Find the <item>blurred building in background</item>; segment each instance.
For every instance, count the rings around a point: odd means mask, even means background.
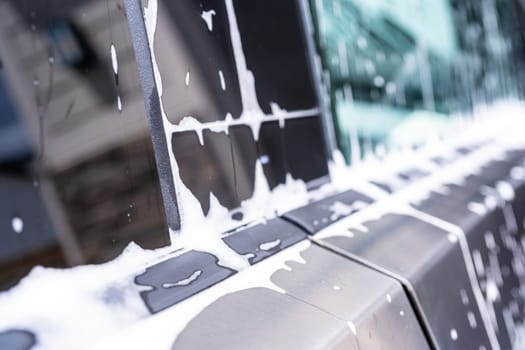
[[[523,27],[524,5],[519,0],[505,1],[492,0],[474,1],[466,0],[456,1],[442,0],[429,2],[408,0],[404,1],[312,0],[310,4],[314,17],[317,44],[337,135],[338,146],[343,150],[348,161],[352,158],[362,158],[363,154],[400,146],[416,146],[422,144],[427,138],[445,132],[451,115],[459,113],[468,114],[474,107],[492,103],[497,100],[522,98],[524,93],[524,64]]]

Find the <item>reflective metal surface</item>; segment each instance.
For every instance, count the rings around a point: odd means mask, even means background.
[[[159,347],[170,344],[173,349],[192,347],[229,349],[233,348],[278,349],[300,348],[305,349],[331,348],[358,349],[385,349],[389,348],[422,349],[430,348],[401,285],[393,279],[309,243],[302,242],[269,258],[205,291],[154,316],[119,336],[109,338],[101,348],[124,346],[129,349],[139,349],[150,339],[155,339]]]
[[[339,252],[395,277],[405,283],[413,301],[418,305],[421,316],[432,337],[436,347],[444,349],[463,349],[473,347],[492,348],[482,321],[482,316],[476,302],[460,247],[455,238],[451,238],[450,233],[428,224],[408,215],[401,215],[393,213],[380,214],[374,219],[365,219],[347,228],[347,234],[343,232],[340,236],[334,231],[331,237],[322,239],[322,244],[335,249]],[[469,324],[469,314],[474,321]]]
[[[467,177],[464,186],[448,185],[450,192],[444,195],[435,193],[429,198],[417,205],[420,210],[441,218],[460,227],[465,233],[474,263],[477,278],[481,288],[490,318],[502,349],[515,347],[524,322],[523,315],[524,300],[523,267],[524,258],[523,233],[523,213],[520,209],[524,199],[522,196],[524,187],[523,178],[512,178],[511,169],[517,169],[524,164],[524,151],[508,152],[503,159],[491,162],[482,168],[480,172]]]

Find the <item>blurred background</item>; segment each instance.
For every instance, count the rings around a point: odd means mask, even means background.
[[[445,132],[452,115],[459,113],[468,114],[474,107],[505,99],[522,99],[524,91],[525,77],[524,62],[525,2],[518,0],[439,0],[433,1],[403,0],[399,1],[381,0],[310,0],[310,6],[313,13],[318,51],[320,55],[331,104],[331,110],[336,128],[338,146],[343,151],[348,162],[359,160],[367,153],[380,153],[389,148],[420,145],[428,138]]]

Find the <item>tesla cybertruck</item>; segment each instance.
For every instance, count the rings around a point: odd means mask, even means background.
[[[523,1],[411,1],[311,0],[100,0],[2,1],[0,7],[0,349],[217,349],[525,349],[525,185],[524,86],[525,58]]]

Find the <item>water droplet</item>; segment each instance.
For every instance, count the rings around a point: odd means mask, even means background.
[[[342,290],[341,289],[341,287],[337,285],[333,285],[335,286],[332,286],[332,289],[336,291]]]
[[[456,329],[454,328],[453,327],[450,331],[450,336],[452,340],[457,340],[458,338],[458,334]]]
[[[357,333],[357,330],[356,326],[353,322],[349,321],[348,320],[347,324],[349,328],[354,335],[354,337]]]
[[[226,86],[225,81],[222,70],[219,70],[218,72],[221,88],[224,92],[226,90]]]
[[[460,292],[460,294],[462,302],[464,305],[468,305],[469,303],[469,298],[465,289],[461,289]]]
[[[212,31],[213,29],[213,16],[217,14],[216,13],[215,10],[210,10],[208,11],[202,11],[201,16],[201,17],[206,24],[207,27],[209,31]]]
[[[397,88],[396,84],[392,82],[388,82],[386,85],[386,93],[389,95],[393,95],[397,92]]]
[[[404,312],[402,309],[400,312],[400,316],[404,316]]]
[[[359,49],[363,50],[367,48],[367,40],[363,37],[359,37],[357,41],[357,46],[358,44]]]
[[[471,311],[470,310],[467,314],[467,316],[469,323],[470,327],[473,329],[477,328],[477,321],[475,316],[473,312]]]
[[[389,294],[387,294],[386,297],[388,303],[391,303],[392,301],[391,295]]]
[[[19,217],[16,216],[12,218],[11,223],[12,227],[14,232],[19,234],[22,233],[24,225],[24,224],[23,220]]]
[[[261,155],[259,159],[262,165],[268,164],[270,161],[270,159],[268,155],[264,154],[265,155]]]
[[[385,83],[385,79],[381,76],[380,77],[379,75],[374,77],[374,81],[373,81],[375,86],[378,87],[383,87]]]
[[[525,180],[525,169],[522,167],[515,167],[511,169],[511,177],[516,180]]]
[[[116,76],[118,73],[118,62],[116,49],[114,44],[112,43],[110,47],[110,53],[112,64],[113,71]]]
[[[280,246],[282,240],[278,239],[273,241],[263,243],[259,245],[259,249],[266,251],[267,251],[271,250]]]
[[[186,87],[188,87],[190,82],[190,73],[191,72],[187,71],[185,77],[185,83]]]

